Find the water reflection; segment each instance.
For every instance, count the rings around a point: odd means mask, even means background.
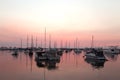
[[[19,54],[18,51],[13,51],[12,55],[14,58],[18,58]]]
[[[92,58],[84,58],[85,52],[82,51],[81,53],[75,53],[74,50],[66,52],[65,50],[61,52],[63,53],[59,53],[60,55],[60,59],[58,60],[41,60],[35,59],[35,53],[34,51],[32,55],[27,52],[25,54],[23,50],[23,52],[19,52],[18,50],[18,54],[13,55],[14,52],[12,50],[11,52],[9,51],[4,52],[0,51],[0,79],[3,80],[9,80],[7,79],[17,80],[21,79],[26,80],[43,80],[43,78],[47,80],[74,80],[72,79],[78,80],[82,79],[83,80],[89,80],[89,78],[95,80],[99,78],[102,80],[110,79],[109,80],[113,79],[118,80],[120,79],[120,77],[116,74],[120,74],[120,72],[116,72],[119,70],[120,64],[119,66],[120,61],[119,54],[109,54],[111,53],[104,54],[108,61],[104,60],[96,60]],[[110,60],[115,60],[116,62],[110,62]],[[95,75],[99,73],[101,74],[96,76]],[[96,69],[94,70],[90,69],[92,68]],[[17,59],[13,59],[13,57],[15,58]],[[16,77],[16,78],[14,77],[15,75]],[[114,63],[114,65],[112,64]],[[107,77],[106,75],[107,73]],[[117,78],[115,77],[117,76]],[[90,65],[92,66],[89,66]],[[12,73],[14,74],[11,74]],[[84,75],[86,76],[83,76]],[[105,76],[105,79],[104,78]]]
[[[60,56],[62,55],[57,55],[59,54],[54,52],[54,51],[50,52],[45,52],[47,53],[43,52],[37,52],[35,56],[35,60],[37,67],[42,68],[47,68],[49,70],[53,70],[58,69],[57,63],[60,63]]]
[[[105,57],[106,56],[108,60],[117,61],[118,55],[120,55],[116,53],[116,54],[109,53],[105,53]]]
[[[17,54],[12,54],[13,57],[17,59],[19,55]]]
[[[32,69],[33,61],[32,63],[33,59],[33,52],[32,52],[30,53],[29,53],[30,65],[30,69],[32,73]]]
[[[92,65],[93,68],[96,69],[104,68],[104,63],[105,65],[106,60],[98,60],[87,58],[85,60],[88,64]]]
[[[39,59],[32,60],[34,59],[34,57],[33,52],[35,54],[33,51],[32,54],[28,52],[24,52],[24,53],[26,56],[26,68],[28,66],[28,62],[30,62],[30,69],[32,73],[33,60],[34,62],[35,61],[37,67],[40,68],[47,68],[49,70],[56,70],[60,67],[57,65],[61,62],[65,61],[65,63],[69,60],[70,62],[71,58],[70,56],[73,54],[73,57],[76,65],[78,65],[79,60],[80,58],[78,57],[82,56],[79,54],[82,54],[83,51],[81,50],[76,51],[78,50],[65,50],[61,52],[60,50],[57,54],[60,54],[61,58],[58,59],[60,60],[37,60]],[[106,60],[97,60],[93,58],[87,58],[83,57],[83,59],[86,63],[90,64],[93,68],[98,69],[104,68],[104,65],[106,61],[110,61],[110,60],[114,61],[118,61],[117,60],[119,54],[105,53],[104,54],[107,59],[108,60],[104,59]],[[23,55],[22,52],[14,51],[12,51],[12,56],[17,59],[18,57]],[[28,59],[29,56],[29,61]],[[64,60],[62,59],[65,58]],[[64,54],[66,55],[63,55]],[[63,57],[64,56],[66,57]],[[21,60],[21,57],[20,58]]]
[[[36,64],[38,68],[47,68],[49,70],[54,70],[58,69],[57,63],[60,63],[57,61],[46,61],[48,60],[44,61],[40,61],[36,60]]]

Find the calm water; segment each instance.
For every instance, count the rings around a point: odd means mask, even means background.
[[[47,66],[45,66],[41,64],[37,64],[37,63],[35,60],[34,54],[32,57],[22,52],[19,52],[19,55],[17,56],[10,55],[14,52],[6,51],[0,51],[0,80],[120,80],[120,59],[119,55],[106,54],[106,58],[107,57],[109,61],[99,62],[90,61],[86,61],[83,56],[84,54],[84,52],[80,54],[75,54],[73,51],[69,53],[64,53],[61,58],[60,62],[46,62],[47,64]]]

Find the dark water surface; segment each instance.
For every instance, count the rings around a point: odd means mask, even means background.
[[[10,55],[14,52],[6,51],[0,51],[0,80],[120,80],[120,59],[119,54],[114,54],[116,55],[110,54],[105,54],[108,60],[109,61],[98,62],[90,60],[89,61],[85,60],[83,56],[84,54],[84,52],[83,52],[79,54],[75,54],[73,51],[69,53],[64,53],[61,57],[61,58],[60,62],[47,62],[47,66],[44,66],[44,62],[42,66],[42,64],[37,64],[37,62],[35,60],[35,54],[32,56],[27,55],[23,52],[19,52],[19,55],[17,56]]]

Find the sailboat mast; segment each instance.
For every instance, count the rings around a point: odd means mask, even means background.
[[[75,40],[73,41],[74,49],[76,48],[76,41]]]
[[[36,49],[37,47],[37,36],[36,38]]]
[[[28,34],[27,36],[27,49],[28,47]]]
[[[42,38],[40,42],[40,47],[43,48],[42,45]]]
[[[22,38],[21,40],[21,50],[22,48]]]
[[[93,43],[94,38],[94,36],[92,34],[92,39],[91,48],[95,47],[94,46],[94,43],[93,45],[94,42]]]
[[[31,36],[31,48],[32,50],[34,46],[33,41],[33,36]]]
[[[51,49],[51,35],[49,35],[49,49]]]
[[[78,47],[78,39],[76,37],[76,50]]]
[[[45,35],[44,33],[45,38],[45,42],[44,47],[46,52],[46,26],[45,28]]]

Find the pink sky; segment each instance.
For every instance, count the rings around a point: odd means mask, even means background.
[[[81,46],[90,46],[91,41],[91,37],[93,34],[95,39],[94,41],[96,46],[117,45],[119,45],[120,37],[120,14],[119,10],[120,6],[120,4],[119,6],[120,1],[116,0],[117,1],[97,0],[99,1],[94,0],[90,1],[76,0],[68,0],[70,1],[64,0],[58,1],[54,0],[48,1],[50,0],[45,0],[35,1],[31,0],[27,1],[21,0],[15,0],[11,1],[5,0],[4,1],[0,1],[0,10],[1,8],[0,15],[0,46],[11,46],[9,45],[19,46],[20,42],[20,39],[23,39],[23,42],[26,43],[26,36],[28,35],[29,37],[33,35],[35,39],[37,35],[39,44],[40,44],[41,39],[41,37],[43,41],[45,26],[47,30],[47,40],[50,33],[52,36],[52,40],[58,42],[62,40],[65,44],[66,40],[67,42],[71,42],[73,45],[73,41],[77,38],[79,39]]]

